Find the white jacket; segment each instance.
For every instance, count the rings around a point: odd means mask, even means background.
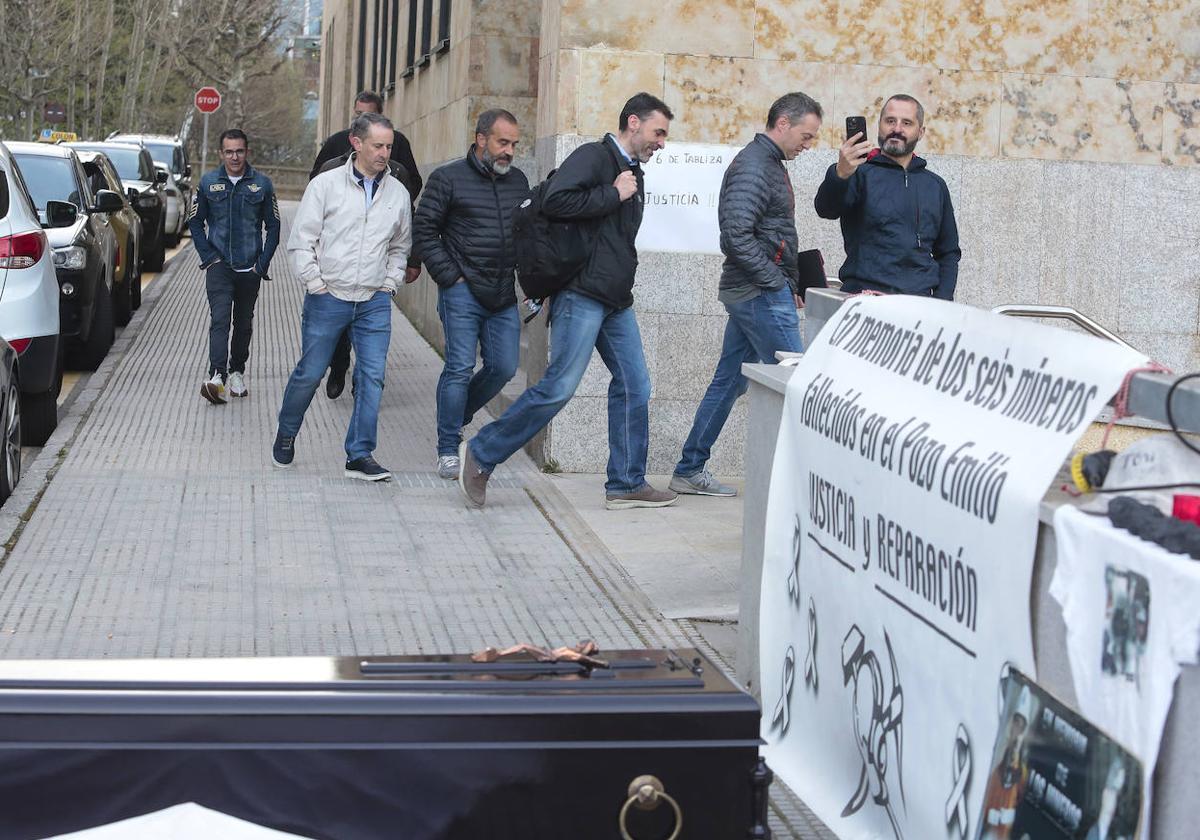
[[[369,209],[366,205],[364,189],[355,179],[353,154],[345,166],[322,173],[310,182],[304,193],[287,242],[287,250],[295,272],[311,294],[325,289],[337,298],[349,301],[366,301],[379,291],[395,293],[400,286],[411,247],[411,201],[407,190],[399,180],[386,174],[375,191]]]

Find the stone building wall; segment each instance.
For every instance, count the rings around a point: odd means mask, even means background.
[[[842,137],[844,116],[865,113],[873,132],[882,103],[890,93],[908,92],[925,103],[928,132],[918,151],[948,183],[955,205],[963,250],[958,299],[981,307],[1013,302],[1075,305],[1151,355],[1180,370],[1200,367],[1200,4],[1179,0],[944,0],[669,0],[650,6],[628,0],[453,0],[454,46],[390,94],[388,110],[412,139],[423,169],[465,150],[474,113],[497,102],[517,112],[536,158],[519,162],[534,180],[561,162],[579,144],[615,129],[620,106],[638,89],[661,95],[676,112],[670,141],[723,144],[734,150],[750,140],[776,96],[799,88],[821,100],[827,115],[818,147],[790,164],[802,247],[821,247],[832,275],[844,258],[837,223],[817,219],[810,201]],[[643,252],[634,295],[652,379],[650,471],[669,471],[714,367],[725,319],[716,297],[720,257]],[[538,452],[569,470],[603,471],[607,375],[595,358],[576,399],[556,418]],[[744,406],[737,407],[710,463],[718,473],[738,474],[742,465]],[[514,389],[539,376],[545,364],[545,327],[542,318],[525,331],[522,369]],[[403,306],[428,338],[441,344],[428,282],[406,291]],[[326,3],[326,22],[357,9],[359,0]],[[346,39],[348,52],[334,54],[333,62],[352,62],[355,44]]]

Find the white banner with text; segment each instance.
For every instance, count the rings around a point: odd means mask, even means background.
[[[720,254],[718,216],[720,189],[726,169],[740,148],[721,145],[670,143],[645,164],[645,211],[636,242],[639,251],[675,252]]]
[[[1034,674],[1029,595],[1041,499],[1073,444],[1119,386],[1126,372],[1146,360],[1136,352],[1094,338],[957,304],[916,297],[852,297],[825,325],[789,380],[770,485],[761,595],[760,670],[765,756],[772,767],[840,838],[972,838],[1001,712],[1001,682],[1009,666]]]

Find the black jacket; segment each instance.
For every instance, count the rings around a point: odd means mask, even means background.
[[[725,255],[719,287],[721,300],[733,301],[752,297],[755,290],[772,291],[788,286],[796,292],[798,272],[798,236],[795,224],[795,203],[790,178],[783,162],[784,154],[771,139],[760,133],[731,162],[722,181],[718,211],[721,251]]]
[[[409,177],[404,183],[414,201],[420,192],[423,182],[409,142],[401,132],[395,131],[390,158],[404,167]],[[331,160],[347,155],[353,151],[348,128],[329,136],[318,153],[310,172],[309,181],[322,171],[324,164]]]
[[[529,196],[529,181],[520,169],[513,167],[504,175],[496,175],[481,163],[472,148],[463,159],[442,166],[432,173],[413,220],[413,250],[440,287],[449,288],[462,276],[475,298],[487,309],[495,311],[516,304],[514,285],[515,250],[512,239],[512,219],[514,210]]]
[[[589,258],[581,272],[565,287],[618,309],[628,308],[633,302],[632,289],[638,262],[635,241],[642,219],[644,206],[644,179],[641,165],[628,165],[610,134],[604,140],[584,144],[568,156],[551,180],[542,201],[543,212],[552,218],[579,221],[591,245]],[[622,203],[613,183],[622,170],[630,170],[636,175],[637,191],[635,195]]]
[[[836,165],[830,167],[813,201],[817,214],[824,218],[840,220],[847,257],[839,272],[844,291],[876,290],[953,299],[961,253],[952,203],[944,180],[926,168],[926,160],[913,156],[907,171],[885,155],[876,152],[845,181],[836,175]]]

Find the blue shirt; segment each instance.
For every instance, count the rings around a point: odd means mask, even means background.
[[[626,151],[621,144],[616,136],[609,132],[607,136],[627,163],[632,167],[639,165]]]
[[[382,179],[387,173],[387,169],[375,178],[369,180],[352,165],[354,175],[358,183],[364,190],[366,205],[368,210],[372,202],[374,192],[377,190]]]

